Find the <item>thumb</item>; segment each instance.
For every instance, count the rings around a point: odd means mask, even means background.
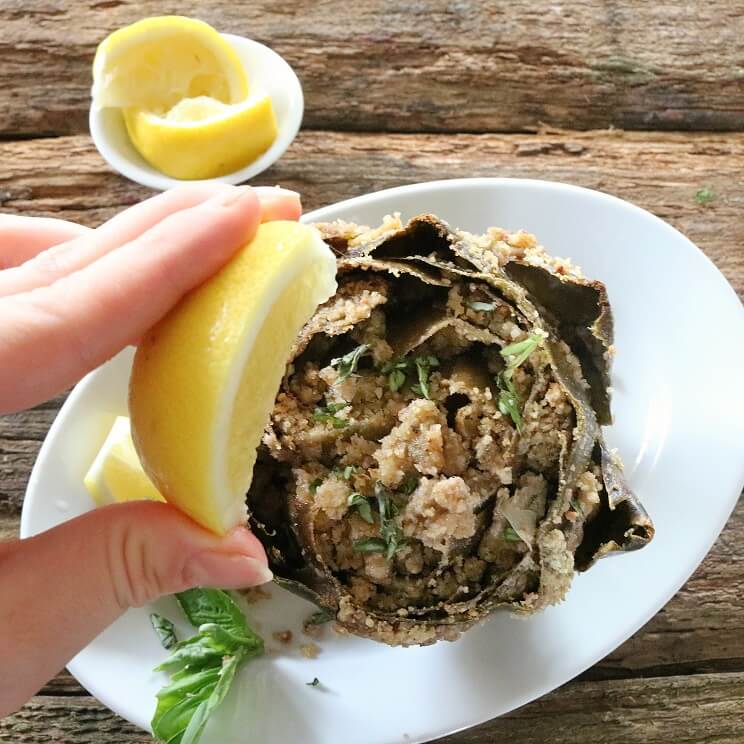
[[[142,605],[164,594],[179,592],[195,586],[246,587],[262,584],[272,578],[261,543],[246,528],[237,528],[224,537],[215,536],[166,503],[132,502],[95,510],[30,539],[0,545],[0,626],[5,630],[0,639],[0,656],[8,673],[3,675],[13,686],[0,681],[0,717],[19,706],[127,608]]]

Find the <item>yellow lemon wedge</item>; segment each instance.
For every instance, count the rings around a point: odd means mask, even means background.
[[[204,526],[221,534],[246,520],[245,495],[250,484],[258,446],[297,335],[318,306],[335,292],[335,259],[315,228],[281,220],[261,225],[254,239],[207,282],[189,294],[143,338],[135,356],[130,383],[129,404],[134,442],[145,470],[164,497]]]
[[[248,82],[244,67],[238,55],[228,41],[210,25],[196,19],[179,16],[163,16],[144,19],[113,32],[97,48],[93,64],[93,106],[100,107],[138,108],[164,114],[183,99],[207,96],[223,103],[230,104],[245,100],[248,94]]]
[[[277,125],[271,98],[266,95],[233,104],[226,104],[207,96],[182,99],[164,115],[138,109],[125,110],[125,122],[131,141],[142,156],[153,166],[166,175],[181,179],[207,179],[229,174],[252,162],[270,147],[277,135]]]
[[[99,452],[84,478],[84,484],[97,506],[129,501],[144,500],[165,501],[142,468],[131,437],[129,417],[117,417]]]

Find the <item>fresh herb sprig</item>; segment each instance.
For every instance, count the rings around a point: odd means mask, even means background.
[[[418,395],[430,399],[429,377],[432,369],[439,366],[439,361],[435,355],[418,355],[411,357],[404,357],[388,362],[382,366],[380,371],[388,376],[388,388],[394,393],[401,389],[406,383],[408,376],[415,373],[417,382],[411,385],[411,390]]]
[[[397,551],[407,543],[406,539],[397,523],[396,518],[399,513],[399,508],[394,499],[394,496],[382,483],[376,482],[374,492],[377,503],[380,522],[379,531],[379,537],[371,537],[355,540],[352,545],[353,549],[358,552],[381,553],[390,561]]]
[[[197,744],[210,716],[225,698],[240,664],[263,653],[264,647],[263,640],[250,629],[241,610],[226,592],[215,589],[192,589],[175,596],[188,619],[198,630],[194,636],[174,645],[171,655],[154,670],[167,672],[171,677],[171,682],[160,690],[157,696],[157,707],[151,723],[154,736],[169,744]],[[167,624],[158,621],[158,626],[167,628]]]
[[[543,334],[535,333],[522,340],[503,347],[500,351],[505,363],[505,367],[499,374],[496,379],[499,390],[498,406],[503,415],[509,415],[512,419],[518,432],[522,432],[523,422],[520,407],[521,402],[513,381],[513,377],[515,372],[543,342]]]
[[[355,508],[361,518],[366,522],[370,524],[374,524],[374,518],[372,514],[371,505],[366,497],[359,492],[355,491],[349,495],[347,502],[350,508]]]
[[[331,424],[336,429],[345,428],[349,423],[347,420],[335,415],[340,411],[350,406],[349,402],[343,402],[339,403],[330,403],[323,407],[316,407],[312,417],[316,422]]]
[[[338,374],[337,382],[341,382],[347,379],[357,371],[358,365],[361,358],[367,354],[370,348],[368,344],[362,344],[346,354],[340,357],[331,360],[331,366],[337,368]]]

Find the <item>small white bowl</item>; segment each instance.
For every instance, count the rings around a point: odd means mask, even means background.
[[[303,117],[304,102],[301,84],[293,70],[281,56],[265,45],[247,38],[231,34],[221,34],[233,46],[246,70],[251,90],[259,90],[271,96],[277,120],[277,137],[269,149],[247,166],[231,173],[211,180],[224,183],[237,184],[255,176],[268,168],[282,156],[297,134]],[[130,141],[120,110],[115,108],[94,109],[91,105],[89,116],[89,126],[93,141],[100,154],[112,168],[127,178],[153,189],[166,190],[189,181],[169,177],[148,164],[136,150]]]

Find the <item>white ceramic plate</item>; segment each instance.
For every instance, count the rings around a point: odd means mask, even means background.
[[[247,73],[252,95],[256,96],[268,93],[271,97],[277,121],[277,137],[269,149],[255,160],[243,168],[213,180],[233,184],[241,183],[264,171],[280,158],[296,136],[303,116],[304,102],[301,84],[291,67],[280,55],[261,43],[247,38],[230,34],[221,34],[234,47]],[[184,181],[167,176],[148,164],[135,149],[130,140],[120,110],[114,108],[96,109],[91,106],[89,114],[89,127],[93,141],[100,154],[113,169],[131,180],[154,189],[165,190],[183,184]]]
[[[503,179],[472,179],[412,185],[356,198],[306,215],[308,221],[341,218],[375,225],[384,214],[399,210],[405,218],[427,210],[473,232],[494,225],[532,230],[554,254],[572,257],[590,275],[606,282],[615,313],[617,354],[614,372],[616,424],[607,431],[610,444],[619,448],[630,481],[655,521],[658,534],[652,544],[642,551],[606,559],[577,579],[565,603],[524,621],[501,612],[457,641],[425,648],[393,649],[369,641],[326,634],[318,660],[303,659],[296,648],[245,665],[234,689],[205,734],[205,744],[229,744],[241,742],[378,744],[425,741],[505,713],[568,681],[622,643],[669,600],[704,557],[725,523],[744,483],[744,343],[744,312],[733,291],[709,260],[686,238],[650,213],[611,196],[557,183]],[[115,415],[125,413],[130,354],[125,352],[82,382],[70,396],[49,433],[31,477],[22,518],[22,535],[31,535],[92,507],[81,480]],[[127,613],[74,659],[68,667],[87,689],[122,717],[146,728],[154,708],[155,693],[166,679],[150,671],[164,656],[143,609]],[[273,600],[249,606],[248,615],[269,639],[271,631],[290,627],[296,632],[310,605],[273,587]],[[171,600],[160,603],[160,611],[178,617]],[[323,688],[305,686],[317,676]]]

